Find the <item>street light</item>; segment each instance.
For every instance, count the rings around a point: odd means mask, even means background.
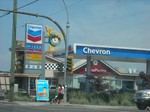
[[[66,85],[66,68],[67,70],[66,66],[67,62],[68,50],[67,39],[65,34],[61,26],[55,21],[51,18],[47,16],[43,15],[37,14],[26,12],[16,11],[10,10],[0,9],[0,11],[2,11],[12,13],[18,13],[19,14],[28,15],[32,16],[45,18],[49,20],[55,24],[60,30],[64,38],[65,46],[65,66],[64,79],[64,85]],[[66,94],[67,93],[63,94],[66,95]],[[14,93],[9,93],[12,94]]]
[[[69,20],[69,15],[67,6],[65,0],[63,0],[63,2],[65,6],[67,16],[67,20],[66,31],[66,43],[67,49],[65,51],[66,55],[65,56],[65,67],[64,76],[64,80],[66,80],[66,81],[63,82],[66,82],[66,84],[63,85],[67,85],[67,61],[68,53],[68,47],[69,33],[69,27],[70,29]],[[64,94],[64,101],[66,104],[67,100],[67,95],[66,97],[67,94]],[[67,93],[67,88],[66,87],[68,86],[66,86],[64,90],[65,92],[66,93]]]

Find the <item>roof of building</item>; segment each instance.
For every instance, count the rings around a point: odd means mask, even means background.
[[[63,61],[58,59],[59,58],[55,58],[49,54],[47,54],[44,56],[48,59],[54,60],[55,61],[59,63],[63,63]]]
[[[106,62],[102,60],[100,60],[100,62],[107,66],[109,68],[113,71],[119,75],[124,76],[139,76],[139,74],[135,73],[123,73],[121,72],[117,69],[113,67],[109,64]],[[81,60],[74,64],[74,71],[80,68],[81,67],[86,65],[87,63],[85,59],[83,60]]]

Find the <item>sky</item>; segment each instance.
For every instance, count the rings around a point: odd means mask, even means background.
[[[29,12],[48,16],[59,23],[66,32],[67,21],[69,21],[70,28],[69,29],[69,44],[77,43],[84,44],[99,45],[110,46],[123,47],[140,48],[144,48],[149,49],[150,47],[150,16],[149,11],[150,13],[150,0],[64,0],[67,6],[68,12],[68,16],[69,20],[67,19],[67,15],[64,4],[63,0],[18,0],[17,6],[19,11]],[[9,71],[11,63],[11,52],[8,50],[11,46],[12,36],[12,22],[13,14],[6,14],[6,12],[0,12],[0,46],[1,44],[0,51],[0,71]],[[48,25],[59,32],[59,30],[55,24],[43,18],[34,17],[23,15],[17,14],[17,33],[16,40],[25,40],[25,24],[28,23],[41,24],[44,26]],[[13,10],[13,0],[0,0],[0,9],[6,9]],[[145,70],[145,64],[130,63],[128,67],[135,68],[142,70]],[[115,62],[114,67],[121,67],[125,64],[120,64],[120,62]],[[63,40],[58,47],[64,46]],[[48,50],[48,45],[46,45],[46,50]]]

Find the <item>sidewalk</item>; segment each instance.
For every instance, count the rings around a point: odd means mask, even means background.
[[[34,106],[47,105],[51,103],[48,102],[33,102],[21,101],[17,101],[9,102],[9,100],[0,100],[0,103],[5,104],[12,104],[25,105]]]
[[[33,102],[19,101],[10,102],[7,100],[0,100],[0,103],[7,104],[15,104],[23,106],[48,106],[46,105],[55,106],[60,106],[58,105],[63,106],[71,106],[83,108],[112,108],[112,109],[116,108],[120,109],[121,108],[127,108],[134,109],[137,107],[135,106],[116,106],[102,105],[92,105],[78,104],[63,103],[61,104],[51,104],[48,102],[40,102],[36,101],[38,102]]]

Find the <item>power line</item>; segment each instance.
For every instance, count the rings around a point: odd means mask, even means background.
[[[9,12],[7,13],[6,13],[1,16],[0,17],[1,18],[11,13]]]
[[[16,9],[20,9],[30,5],[40,0],[36,0],[34,1],[33,1],[25,5],[18,8]]]
[[[72,4],[68,6],[66,6],[68,9],[79,3],[80,2],[84,0],[80,0],[78,1],[77,1]],[[65,10],[65,8],[61,9],[55,12],[50,14],[49,16],[52,16]],[[39,21],[43,19],[39,19],[31,22],[34,23]],[[26,27],[25,26],[25,25],[21,25],[16,28]]]
[[[80,0],[68,6],[66,6],[68,9],[72,7],[82,1],[83,0]],[[56,14],[66,9],[64,8],[62,9],[61,9],[49,15],[51,15],[51,16]]]
[[[32,4],[40,0],[36,0],[34,1],[33,1],[27,4],[20,7],[14,10],[17,10],[23,8]],[[8,15],[9,14],[11,13],[9,12],[6,13],[1,16],[0,17],[1,18]]]

